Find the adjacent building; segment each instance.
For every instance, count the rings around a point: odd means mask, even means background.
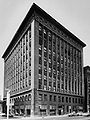
[[[85,108],[85,112],[90,112],[90,66],[85,66],[84,69],[84,82],[85,96],[85,103],[84,104]]]
[[[43,114],[48,115],[59,115],[69,113],[73,111],[83,110],[84,90],[83,67],[83,49],[86,45],[79,39],[64,27],[48,14],[38,6],[35,4],[33,4],[25,18],[21,24],[15,35],[12,40],[2,57],[4,58],[4,99],[2,100],[6,101],[6,93],[5,89],[8,88],[10,91],[10,104],[15,114],[30,115],[39,115]]]
[[[2,113],[2,110],[3,102],[4,101],[0,100],[0,113]]]

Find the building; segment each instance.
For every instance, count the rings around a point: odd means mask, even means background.
[[[2,113],[2,108],[3,102],[4,101],[0,100],[0,113]]]
[[[15,35],[12,40],[2,57],[4,58],[4,101],[6,101],[6,93],[5,88],[11,89],[10,90],[10,100],[11,108],[13,107],[15,113],[21,114],[32,115],[42,115],[40,114],[50,115],[54,114],[55,115],[59,114],[59,115],[67,113],[74,111],[83,110],[84,89],[83,68],[83,49],[86,45],[79,39],[69,31],[65,28],[53,18],[38,6],[35,4],[33,4],[25,18],[21,24]]]
[[[84,103],[85,107],[85,112],[90,112],[90,66],[85,66],[84,69],[84,85],[85,89],[84,87],[85,91],[85,105]]]

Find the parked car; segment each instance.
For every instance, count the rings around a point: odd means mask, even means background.
[[[0,113],[0,116],[3,117],[7,114],[4,113]]]
[[[83,112],[77,112],[76,115],[78,116],[82,116],[83,114]]]
[[[19,113],[15,113],[15,116],[20,116],[20,114]]]
[[[68,116],[69,117],[77,116],[77,114],[74,110],[71,114],[70,112]]]
[[[83,113],[83,116],[88,117],[90,116],[90,113]]]
[[[3,113],[5,114],[2,114],[2,117],[7,117],[7,114]],[[14,116],[13,114],[9,114],[10,119],[11,117],[15,117]]]

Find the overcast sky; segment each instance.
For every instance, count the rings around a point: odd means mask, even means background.
[[[2,97],[3,91],[4,71],[4,62],[2,58],[2,56],[7,47],[12,39],[14,35],[19,27],[21,23],[25,17],[33,2],[40,6],[43,9],[49,14],[53,17],[65,27],[71,32],[84,42],[87,46],[84,49],[84,66],[89,65],[90,65],[90,28],[90,0],[0,0],[0,94]]]

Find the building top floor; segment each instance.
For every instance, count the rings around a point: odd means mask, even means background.
[[[5,58],[13,47],[23,33],[23,32],[33,19],[34,19],[42,23],[45,23],[47,27],[48,25],[50,29],[51,27],[51,31],[52,30],[56,33],[61,35],[68,39],[68,35],[70,37],[70,41],[72,41],[77,44],[79,44],[81,48],[85,47],[87,45],[84,43],[78,38],[74,35],[68,30],[64,27],[58,22],[47,13],[34,3],[33,4],[30,9],[25,18],[21,24],[19,28],[13,38],[6,50],[3,55],[2,58]]]
[[[87,75],[85,74],[90,74],[90,66],[85,66],[84,69],[84,74]]]

